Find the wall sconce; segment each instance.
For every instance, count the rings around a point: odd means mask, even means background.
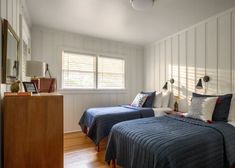
[[[200,78],[199,78],[198,82],[196,86],[196,89],[203,89],[202,80],[202,78],[205,83],[209,82],[210,78],[209,76],[205,76]]]
[[[172,84],[174,83],[174,79],[172,77],[171,79],[166,82],[162,89],[167,90],[168,90],[168,81]]]

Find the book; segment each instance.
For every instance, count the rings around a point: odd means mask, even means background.
[[[8,92],[4,92],[4,96],[30,96],[33,94],[30,92],[20,92],[16,93]]]

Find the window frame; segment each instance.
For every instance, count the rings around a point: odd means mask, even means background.
[[[126,89],[126,62],[124,58],[112,57],[107,56],[103,55],[98,55],[96,59],[96,65],[97,63],[96,70],[96,89],[101,90],[121,90]],[[116,89],[114,88],[99,88],[98,85],[99,82],[98,75],[99,74],[98,69],[99,57],[104,58],[116,59],[124,61],[124,86],[125,87]]]
[[[60,79],[60,87],[59,92],[64,94],[68,93],[68,94],[80,92],[78,93],[85,93],[89,92],[94,93],[100,92],[109,93],[115,92],[116,93],[126,93],[127,88],[126,81],[127,73],[126,60],[123,56],[111,54],[103,53],[98,53],[94,52],[77,50],[71,49],[62,49],[61,51],[61,55],[60,72],[61,70]],[[63,66],[62,68],[63,62],[63,52],[65,52],[77,54],[82,54],[90,56],[94,56],[96,61],[95,74],[95,88],[63,88]],[[98,59],[99,57],[110,58],[122,60],[124,61],[124,88],[116,88],[118,89],[112,88],[101,88],[103,89],[98,88]],[[108,55],[110,56],[107,56]]]

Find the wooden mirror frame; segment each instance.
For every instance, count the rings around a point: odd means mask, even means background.
[[[6,83],[7,81],[6,73],[7,57],[7,51],[8,45],[7,47],[8,34],[8,30],[9,30],[17,41],[17,53],[16,57],[17,55],[16,67],[17,71],[16,74],[16,78],[18,78],[19,71],[18,67],[19,69],[19,42],[20,40],[18,36],[14,30],[5,18],[2,22],[2,83]]]

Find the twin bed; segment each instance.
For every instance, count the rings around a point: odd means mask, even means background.
[[[99,147],[99,144],[102,139],[108,136],[112,126],[120,122],[130,120],[149,117],[153,117],[154,115],[154,111],[150,108],[135,107],[128,105],[119,105],[121,106],[107,107],[93,108],[87,109],[81,118],[79,122],[79,124],[81,127],[83,132],[86,133],[89,138]]]
[[[170,115],[168,116],[147,118],[145,119],[134,120],[117,124],[112,128],[107,147],[105,160],[108,162],[115,160],[117,164],[123,167],[127,168],[223,168],[235,166],[235,129],[232,125],[222,122],[217,122],[214,124],[210,124],[199,120],[183,117]]]
[[[127,106],[119,106],[115,107],[97,108],[88,109],[79,122],[84,132],[86,132],[86,127],[90,128],[87,135],[98,145],[101,139],[109,135],[105,158],[106,162],[110,163],[111,162],[119,165],[126,168],[235,168],[235,131],[234,122],[230,123],[222,121],[211,122],[206,122],[200,119],[175,115],[166,115],[159,117],[154,117],[154,110],[151,108],[146,108]],[[217,102],[224,102],[228,100],[228,96],[217,100]],[[221,109],[223,103],[220,103],[217,108],[217,104],[214,108]],[[231,96],[229,100],[231,102]]]

